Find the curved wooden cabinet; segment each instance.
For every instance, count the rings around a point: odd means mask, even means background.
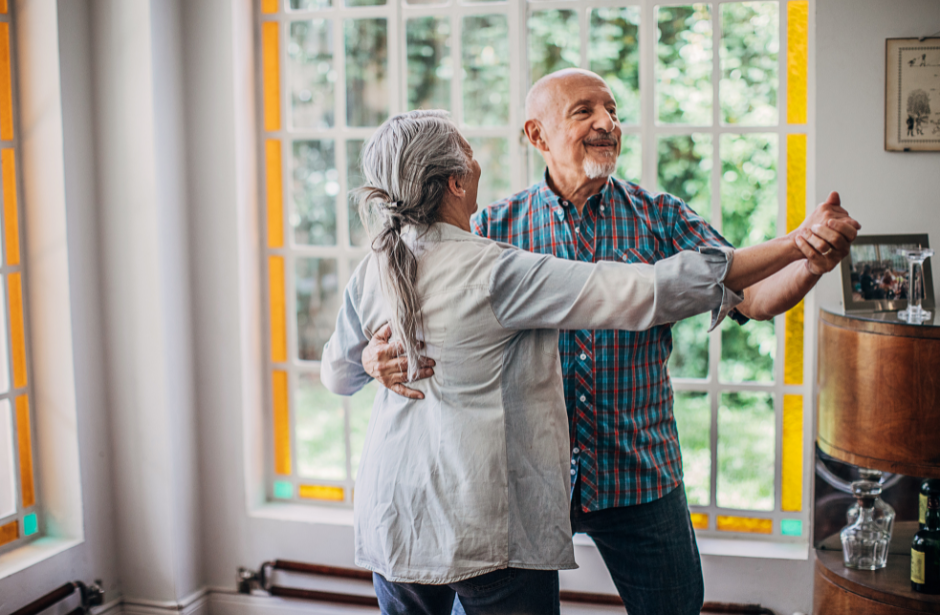
[[[826,454],[853,465],[912,476],[940,478],[940,326],[928,324],[917,326],[900,322],[892,315],[873,315],[869,317],[845,316],[821,310],[819,325],[818,384],[818,444]]]

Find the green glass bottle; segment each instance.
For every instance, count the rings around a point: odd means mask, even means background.
[[[927,509],[927,500],[930,494],[940,495],[940,480],[936,479],[926,479],[921,483],[919,498],[919,529],[923,529],[925,525],[925,517]]]
[[[911,548],[911,583],[913,591],[931,594],[940,594],[940,495],[932,494],[927,497],[927,508],[925,516],[925,527],[915,534]]]

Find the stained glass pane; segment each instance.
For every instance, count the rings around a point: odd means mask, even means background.
[[[774,510],[775,415],[772,395],[767,393],[737,392],[721,394],[718,415],[718,452],[717,503],[718,507],[757,510]]]
[[[262,13],[269,14],[277,12],[279,4],[279,0],[261,0],[261,9]]]
[[[298,378],[298,387],[295,393],[296,409],[295,426],[297,449],[298,475],[305,477],[333,480],[342,480],[346,478],[346,453],[344,425],[345,421],[342,397],[332,394],[321,384],[316,374],[301,374]]]
[[[275,22],[262,22],[262,67],[264,126],[265,131],[277,131],[281,128],[280,113],[279,42],[279,24]]]
[[[718,515],[716,521],[717,529],[721,531],[725,531],[749,533],[772,534],[773,523],[771,519],[766,519],[732,516]]]
[[[712,125],[712,37],[711,8],[704,3],[685,6],[661,6],[656,8],[658,41],[657,50],[656,83],[657,120],[663,123],[703,125]]]
[[[780,521],[781,535],[788,536],[802,536],[802,521],[794,519],[785,519]]]
[[[0,527],[0,546],[7,544],[19,538],[19,521],[14,521],[1,526]]]
[[[12,106],[13,102],[11,58],[10,27],[9,22],[0,23],[0,139],[7,141],[12,140],[14,127]]]
[[[681,450],[686,495],[689,505],[708,506],[710,499],[711,463],[710,433],[711,429],[711,413],[708,393],[688,392],[675,392],[674,405],[674,412],[678,430]]]
[[[721,75],[719,94],[723,122],[729,124],[754,125],[776,125],[778,116],[777,108],[779,33],[779,2],[744,2],[721,4],[721,47],[720,51]]]
[[[475,15],[462,18],[463,107],[464,111],[463,123],[469,126],[494,126],[507,125],[509,118],[509,37],[507,17],[503,15]]]
[[[641,145],[640,135],[634,134],[623,134],[621,142],[621,152],[617,163],[616,176],[620,179],[636,183],[640,182],[642,170]]]
[[[387,19],[382,18],[346,20],[345,25],[347,124],[351,126],[379,126],[389,115]]]
[[[501,138],[476,138],[472,137],[468,140],[481,167],[482,173],[479,185],[477,203],[481,208],[510,195],[510,164],[508,152],[508,140]]]
[[[690,517],[692,524],[695,529],[707,530],[709,525],[709,515],[706,513],[690,513]]]
[[[659,139],[657,177],[659,190],[672,194],[690,205],[694,211],[708,222],[711,218],[711,196],[712,136],[699,133],[691,135],[666,136]]]
[[[299,244],[322,245],[336,245],[336,198],[340,191],[339,176],[336,166],[334,141],[330,140],[313,140],[293,142],[292,197],[294,210],[291,216],[291,224],[294,229],[294,239]]]
[[[326,485],[300,485],[298,491],[298,496],[304,499],[309,499],[329,501],[340,502],[344,500],[344,490],[342,487]]]
[[[32,535],[38,532],[38,519],[36,513],[32,513],[25,516],[23,520],[23,535],[28,536]]]
[[[14,450],[13,418],[9,399],[0,400],[0,518],[6,517],[16,512],[17,495],[16,490],[16,474]]]
[[[7,265],[18,265],[20,261],[20,250],[17,196],[16,185],[15,156],[13,149],[4,149],[0,154],[0,165],[2,172],[4,208],[4,228]]]
[[[786,394],[783,400],[783,419],[781,477],[781,510],[791,512],[800,512],[802,508],[803,474],[803,441],[804,437],[803,422],[803,396]]]
[[[528,19],[528,55],[530,84],[548,74],[564,68],[576,67],[580,65],[580,36],[577,13],[572,10],[547,10],[532,12]]]
[[[303,360],[320,360],[323,347],[334,330],[341,296],[337,271],[337,263],[335,259],[319,258],[297,258],[295,276],[297,329],[299,358]]]
[[[710,324],[710,314],[702,314],[691,318],[682,320],[672,326],[673,350],[669,360],[668,367],[670,376],[674,378],[694,378],[703,379],[708,376],[709,355],[708,350],[709,345],[707,331]]]
[[[808,44],[808,2],[804,0],[792,0],[787,3],[788,16],[787,25],[788,46],[787,51],[788,76],[787,91],[787,119],[788,123],[802,124],[807,122]]]
[[[2,275],[0,278],[0,393],[4,393],[8,391],[10,386],[10,382],[8,364],[8,347],[6,329],[2,324],[6,321],[6,302],[5,297],[6,293]]]
[[[294,489],[292,482],[280,480],[282,481],[274,481],[273,488],[273,497],[279,499],[293,499]]]
[[[291,22],[288,52],[290,67],[290,88],[292,119],[293,127],[323,129],[335,126],[335,106],[334,89],[337,76],[333,59],[333,35],[332,20],[316,20]]]
[[[354,479],[356,478],[364,445],[374,400],[378,390],[378,384],[371,383],[350,398],[350,417],[351,465]]]
[[[268,272],[269,282],[269,288],[271,336],[271,361],[278,363],[287,361],[286,305],[285,274],[284,257],[271,255],[268,259],[269,268]]]
[[[640,7],[631,6],[620,8],[596,8],[591,11],[590,32],[590,44],[588,48],[589,69],[603,77],[611,89],[617,102],[620,121],[624,124],[638,124],[640,116],[639,71],[639,59],[640,53],[639,40]]]
[[[25,343],[26,345],[23,300],[23,291],[21,278],[22,274],[18,272],[13,272],[7,275],[10,328],[10,341],[12,362],[13,382],[14,388],[21,388],[27,386],[26,352]]]
[[[347,164],[347,185],[350,191],[365,185],[365,179],[361,170],[361,156],[366,140],[359,139],[347,140],[346,150]],[[356,246],[368,246],[368,235],[359,215],[358,202],[355,198],[347,198],[350,245]]]
[[[267,191],[267,216],[268,248],[284,247],[283,215],[283,190],[281,141],[276,139],[268,139],[265,143],[265,151],[266,173],[265,179]]]
[[[447,17],[428,17],[409,19],[406,23],[406,42],[408,81],[408,109],[451,109],[451,83],[453,75],[453,62],[450,43],[451,20]]]
[[[17,438],[17,445],[20,476],[20,491],[22,506],[28,509],[36,504],[36,495],[33,466],[34,462],[33,449],[32,428],[29,399],[27,395],[22,395],[16,398],[15,403]]]
[[[274,470],[277,475],[290,475],[292,466],[289,409],[288,380],[287,372],[275,369],[272,373],[273,434],[274,444]]]

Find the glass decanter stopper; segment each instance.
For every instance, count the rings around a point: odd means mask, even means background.
[[[889,542],[893,532],[893,526],[896,515],[894,509],[879,496],[875,496],[873,516],[873,521],[888,533]],[[880,483],[883,473],[878,470],[863,468],[858,469],[862,480]],[[857,502],[847,510],[847,522],[850,526],[855,522],[858,517],[860,508]]]
[[[852,487],[859,511],[857,519],[841,531],[841,538],[843,549],[844,565],[848,568],[867,570],[875,570],[885,567],[890,539],[889,535],[874,519],[875,502],[881,492],[881,485],[871,481],[854,481]]]
[[[922,304],[925,294],[925,284],[923,264],[929,257],[933,255],[934,251],[928,248],[919,248],[915,249],[897,249],[898,254],[906,257],[909,263],[908,290],[907,294],[908,302],[908,308],[898,312],[898,318],[912,324],[921,324],[931,319],[931,312],[923,309]]]

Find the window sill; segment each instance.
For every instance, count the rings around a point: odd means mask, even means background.
[[[809,545],[805,543],[801,544],[725,538],[697,537],[697,542],[701,556],[743,557],[752,558],[787,560],[807,560],[809,556]],[[576,534],[573,539],[575,546],[586,546],[595,547],[592,539],[585,534]]]
[[[249,511],[249,516],[254,518],[284,521],[291,521],[323,525],[353,526],[353,512],[351,508],[346,508],[289,503],[282,503],[274,502],[264,504]]]
[[[82,543],[80,539],[43,537],[19,548],[13,550],[0,556],[0,579],[4,579]]]

